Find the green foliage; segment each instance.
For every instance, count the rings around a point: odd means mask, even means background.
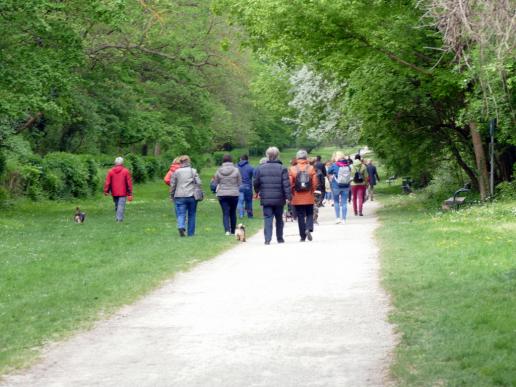
[[[166,171],[166,169],[164,173],[164,169],[162,164],[156,157],[148,156],[143,159],[145,166],[146,174],[149,179],[154,179],[158,177],[162,177]]]
[[[228,152],[219,151],[215,151],[217,152],[213,152],[212,155],[214,162],[215,165],[218,166],[222,164],[223,156]]]
[[[496,197],[501,199],[504,200],[516,200],[516,180],[514,180],[510,182],[503,182],[497,185],[496,188]]]
[[[62,152],[54,152],[48,154],[43,161],[43,167],[45,172],[48,171],[55,174],[63,183],[61,187],[61,191],[57,194],[59,198],[78,197],[85,197],[92,192],[88,184],[91,181],[96,178],[96,175],[89,176],[88,164],[83,161],[80,156]],[[96,173],[95,169],[92,173]]]
[[[131,170],[133,181],[136,183],[142,183],[146,181],[148,176],[147,175],[147,171],[145,162],[142,157],[134,154],[130,154],[125,157],[124,161],[127,167]]]
[[[305,64],[326,77],[347,86],[334,102],[345,110],[336,130],[330,136],[333,144],[354,143],[357,139],[373,148],[389,169],[401,174],[409,174],[423,186],[430,182],[434,164],[451,156],[458,168],[462,168],[474,185],[478,185],[478,181],[469,125],[477,123],[485,142],[486,138],[487,117],[498,116],[500,124],[498,144],[507,151],[497,155],[496,166],[501,166],[498,174],[503,181],[510,177],[503,172],[511,167],[514,141],[514,91],[515,67],[513,63],[496,64],[467,71],[455,62],[452,54],[440,51],[442,38],[431,25],[423,24],[425,8],[415,1],[402,2],[318,1],[293,0],[288,2],[276,0],[217,0],[217,9],[228,11],[233,19],[243,24],[249,36],[249,44],[261,55],[295,70]],[[485,106],[498,106],[497,110],[486,113]],[[490,101],[486,104],[485,91],[490,87]],[[481,55],[478,51],[472,50],[471,55]],[[269,141],[265,130],[265,141]],[[487,75],[479,78],[484,71]]]
[[[31,165],[24,165],[20,170],[20,174],[22,178],[22,185],[23,193],[29,197],[34,200],[40,199],[42,195],[43,191],[41,181],[42,172],[41,168]]]

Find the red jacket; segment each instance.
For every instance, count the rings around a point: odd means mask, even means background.
[[[128,169],[127,169],[121,165],[118,165],[110,169],[106,177],[104,188],[104,193],[108,193],[111,192],[112,196],[131,196],[133,191],[131,175]]]
[[[303,159],[298,159],[296,165],[290,167],[289,174],[292,196],[292,205],[309,205],[314,204],[314,191],[316,190],[317,182],[317,178],[315,168],[309,164],[307,160]],[[295,183],[298,167],[302,171],[307,171],[311,179],[311,190],[306,192],[297,192],[295,189]]]
[[[176,170],[180,168],[181,164],[178,162],[176,163],[172,163],[169,170],[164,178],[164,181],[166,185],[170,186],[171,177]]]

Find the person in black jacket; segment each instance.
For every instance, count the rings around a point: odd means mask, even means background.
[[[265,244],[269,245],[272,239],[273,223],[273,219],[276,218],[276,237],[278,243],[284,243],[283,234],[283,209],[286,202],[291,200],[291,194],[288,170],[284,167],[279,159],[279,150],[275,147],[271,147],[267,149],[266,154],[268,161],[256,168],[254,179],[254,191],[259,194],[263,208],[264,218],[264,226]]]
[[[323,207],[323,201],[326,193],[325,188],[325,179],[327,175],[327,171],[325,165],[321,160],[321,156],[317,154],[314,166],[316,171],[317,181],[317,185],[316,189],[321,192],[319,198],[315,204],[319,207]]]

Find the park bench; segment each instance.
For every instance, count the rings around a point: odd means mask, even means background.
[[[456,210],[458,209],[460,205],[464,204],[466,198],[462,196],[457,196],[461,193],[468,192],[470,191],[470,185],[468,182],[465,186],[455,191],[452,197],[449,198],[444,201],[442,207],[443,210],[449,210],[451,209]]]
[[[403,177],[402,180],[402,191],[407,194],[412,193],[412,189],[411,187],[413,183],[413,180],[409,177]]]
[[[395,175],[391,176],[387,179],[388,186],[389,184],[389,187],[392,183],[393,182],[396,180],[397,176]]]

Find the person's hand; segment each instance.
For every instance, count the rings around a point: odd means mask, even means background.
[[[131,202],[133,200],[133,196],[131,195],[128,196],[128,201]]]
[[[104,192],[104,196],[108,196],[109,195],[108,192]]]

